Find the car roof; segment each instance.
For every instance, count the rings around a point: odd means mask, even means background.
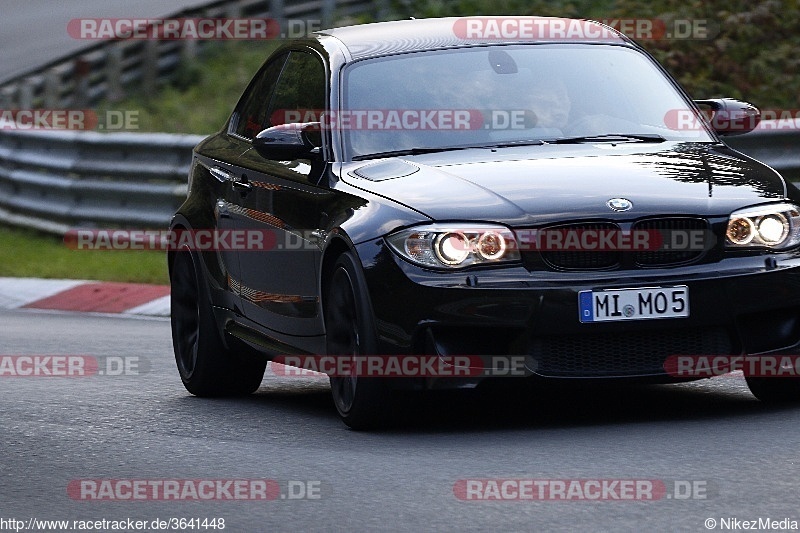
[[[586,42],[608,42],[618,44],[633,43],[627,37],[610,27],[598,22],[582,19],[570,19],[550,17],[450,17],[446,18],[413,19],[348,26],[318,31],[314,35],[335,37],[345,46],[354,59],[386,55],[397,53],[456,47],[462,47],[501,43]],[[529,36],[535,33],[522,31],[522,36],[503,34],[504,30],[495,33],[498,28],[518,28],[525,23],[528,28],[539,27],[538,38]],[[469,37],[464,30],[469,22],[483,29],[485,37]],[[542,38],[542,28],[553,29],[548,36]],[[598,32],[602,36],[592,38]]]

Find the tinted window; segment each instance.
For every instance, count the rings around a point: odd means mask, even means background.
[[[325,106],[326,85],[324,67],[318,58],[309,53],[293,51],[286,64],[277,86],[270,108],[268,119],[273,126],[286,123],[315,121]]]
[[[344,109],[338,118],[350,158],[394,150],[481,145],[587,135],[622,134],[657,134],[669,140],[711,141],[704,128],[680,129],[669,122],[676,111],[688,109],[689,104],[658,67],[643,53],[621,46],[556,44],[552,45],[497,46],[404,54],[357,62],[345,71]]]
[[[277,80],[286,61],[288,54],[284,54],[267,64],[256,76],[237,106],[234,116],[234,122],[232,126],[232,131],[241,136],[251,139],[261,131],[269,126],[267,112]]]

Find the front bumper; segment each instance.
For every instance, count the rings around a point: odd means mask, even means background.
[[[550,378],[650,378],[661,381],[672,378],[663,366],[669,356],[731,356],[773,353],[797,353],[800,348],[800,252],[726,258],[717,263],[670,268],[604,272],[579,272],[529,271],[521,266],[453,272],[429,271],[410,264],[393,254],[380,239],[361,244],[356,249],[362,260],[378,331],[381,355],[427,354],[478,356],[490,367],[493,356],[524,356],[527,373]],[[686,318],[590,323],[579,322],[578,293],[582,290],[687,285],[690,296],[690,316]]]

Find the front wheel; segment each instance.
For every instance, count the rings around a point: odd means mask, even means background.
[[[375,356],[377,344],[375,328],[365,282],[358,262],[351,253],[344,253],[337,259],[329,279],[324,305],[324,316],[326,331],[326,346],[328,355],[342,357]],[[386,419],[388,392],[385,379],[353,375],[349,376],[331,376],[330,381],[333,399],[338,413],[345,424],[354,429],[369,429],[381,425]]]
[[[745,376],[748,387],[753,395],[760,401],[774,403],[800,403],[800,378],[794,377],[755,377]]]
[[[226,347],[222,341],[213,313],[205,282],[200,273],[199,260],[190,250],[176,251],[171,272],[171,325],[175,357],[181,379],[187,391],[198,396],[232,396],[249,394],[258,389],[263,378],[266,362],[241,358]]]

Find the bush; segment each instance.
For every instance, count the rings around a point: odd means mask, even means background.
[[[533,15],[584,18],[599,20],[619,19],[706,20],[715,35],[705,40],[652,40],[638,42],[673,74],[693,98],[733,97],[747,100],[761,108],[797,109],[800,105],[800,49],[800,5],[794,0],[578,0],[555,2],[543,0],[459,0],[453,1],[401,0],[394,4],[396,18],[446,16],[489,15]]]

